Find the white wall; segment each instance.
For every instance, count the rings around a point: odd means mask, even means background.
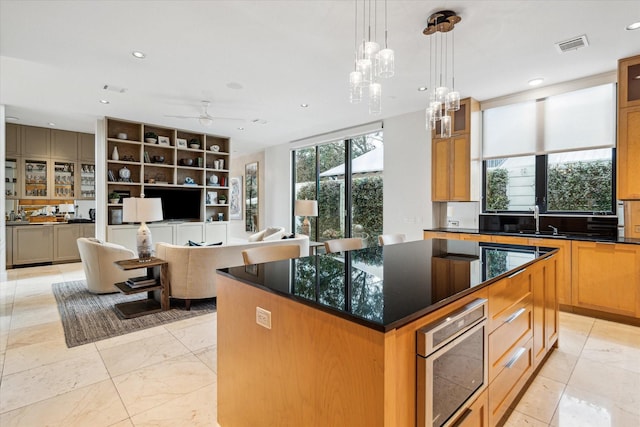
[[[424,228],[432,227],[432,209],[430,184],[431,158],[430,137],[424,126],[424,115],[421,111],[384,120],[384,190],[383,229],[384,233],[405,233],[410,240],[422,239]],[[291,171],[291,145],[287,143],[265,149],[264,183],[268,183],[265,193],[266,197],[261,199],[260,208],[265,212],[265,224],[289,227],[291,211],[290,201]],[[235,157],[232,163],[237,164]]]
[[[6,263],[6,228],[5,217],[6,213],[5,208],[5,203],[0,203],[0,281],[3,282],[7,280]],[[0,164],[5,164],[6,143],[5,120],[5,106],[0,104]],[[3,167],[0,171],[0,194],[5,195],[5,170]]]

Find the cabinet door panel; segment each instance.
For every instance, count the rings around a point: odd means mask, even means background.
[[[53,258],[53,233],[52,226],[46,225],[40,226],[20,226],[14,227],[13,238],[13,261],[14,265],[46,262],[51,262]]]
[[[640,164],[640,107],[633,107],[619,111],[618,118],[619,123],[616,154],[617,158],[617,199],[626,200],[640,199],[640,170],[637,165]]]
[[[80,161],[85,161],[93,163],[95,162],[95,134],[78,133],[78,157]]]
[[[450,166],[449,145],[448,140],[434,139],[436,140],[432,140],[433,147],[432,154],[432,201],[447,201],[449,197],[449,180]]]
[[[73,225],[58,225],[54,226],[54,246],[53,261],[68,261],[79,260],[80,258],[79,252],[76,241],[80,237],[81,225],[71,224]]]
[[[21,129],[21,153],[26,156],[50,157],[50,129],[30,126],[23,126]]]
[[[6,149],[6,156],[12,156],[20,154],[20,144],[21,126],[9,123],[7,123],[5,132],[6,138],[5,137]]]
[[[470,144],[468,135],[462,135],[451,139],[452,162],[452,170],[449,171],[450,177],[450,200],[459,201],[466,201],[470,200]]]
[[[53,129],[51,132],[51,156],[57,158],[64,159],[70,161],[74,161],[77,159],[78,145],[78,137],[76,132],[65,131],[63,130]]]

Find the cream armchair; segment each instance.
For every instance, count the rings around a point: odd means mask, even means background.
[[[78,238],[77,243],[86,279],[88,289],[90,292],[99,294],[106,293],[113,293],[119,290],[113,285],[118,282],[123,282],[132,277],[146,275],[146,269],[124,271],[114,264],[115,261],[137,258],[136,254],[132,251],[120,245],[102,241],[92,238]]]
[[[168,262],[167,275],[170,298],[184,299],[186,308],[190,309],[191,300],[217,297],[217,276],[216,269],[245,265],[242,251],[251,248],[276,245],[298,245],[300,249],[300,256],[309,256],[309,240],[307,236],[299,236],[290,239],[250,242],[242,244],[221,246],[179,246],[161,242],[156,244],[156,256]]]

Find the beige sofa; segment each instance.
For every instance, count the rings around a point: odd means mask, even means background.
[[[113,285],[118,282],[123,282],[132,277],[139,276],[147,275],[146,268],[126,271],[124,271],[114,264],[115,261],[137,258],[136,254],[131,250],[117,244],[106,242],[93,238],[77,238],[77,244],[86,278],[88,290],[93,293],[113,293],[119,290]]]
[[[186,308],[189,309],[191,299],[211,298],[217,295],[216,282],[217,278],[216,269],[244,265],[242,250],[259,246],[284,245],[299,244],[301,256],[307,256],[309,252],[309,240],[307,236],[297,236],[290,239],[269,240],[219,246],[181,246],[161,242],[156,244],[156,257],[168,261],[168,283],[170,291],[169,297],[186,300]]]

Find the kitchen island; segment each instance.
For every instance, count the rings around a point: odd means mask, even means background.
[[[494,425],[503,418],[523,387],[557,341],[556,249],[435,239],[255,265],[219,270],[217,335],[218,363],[218,422],[222,427],[263,425],[294,426],[415,426],[417,418],[417,380],[416,331],[479,299],[488,299],[487,330],[488,353],[485,364],[488,381],[465,406],[475,409],[462,425]]]

